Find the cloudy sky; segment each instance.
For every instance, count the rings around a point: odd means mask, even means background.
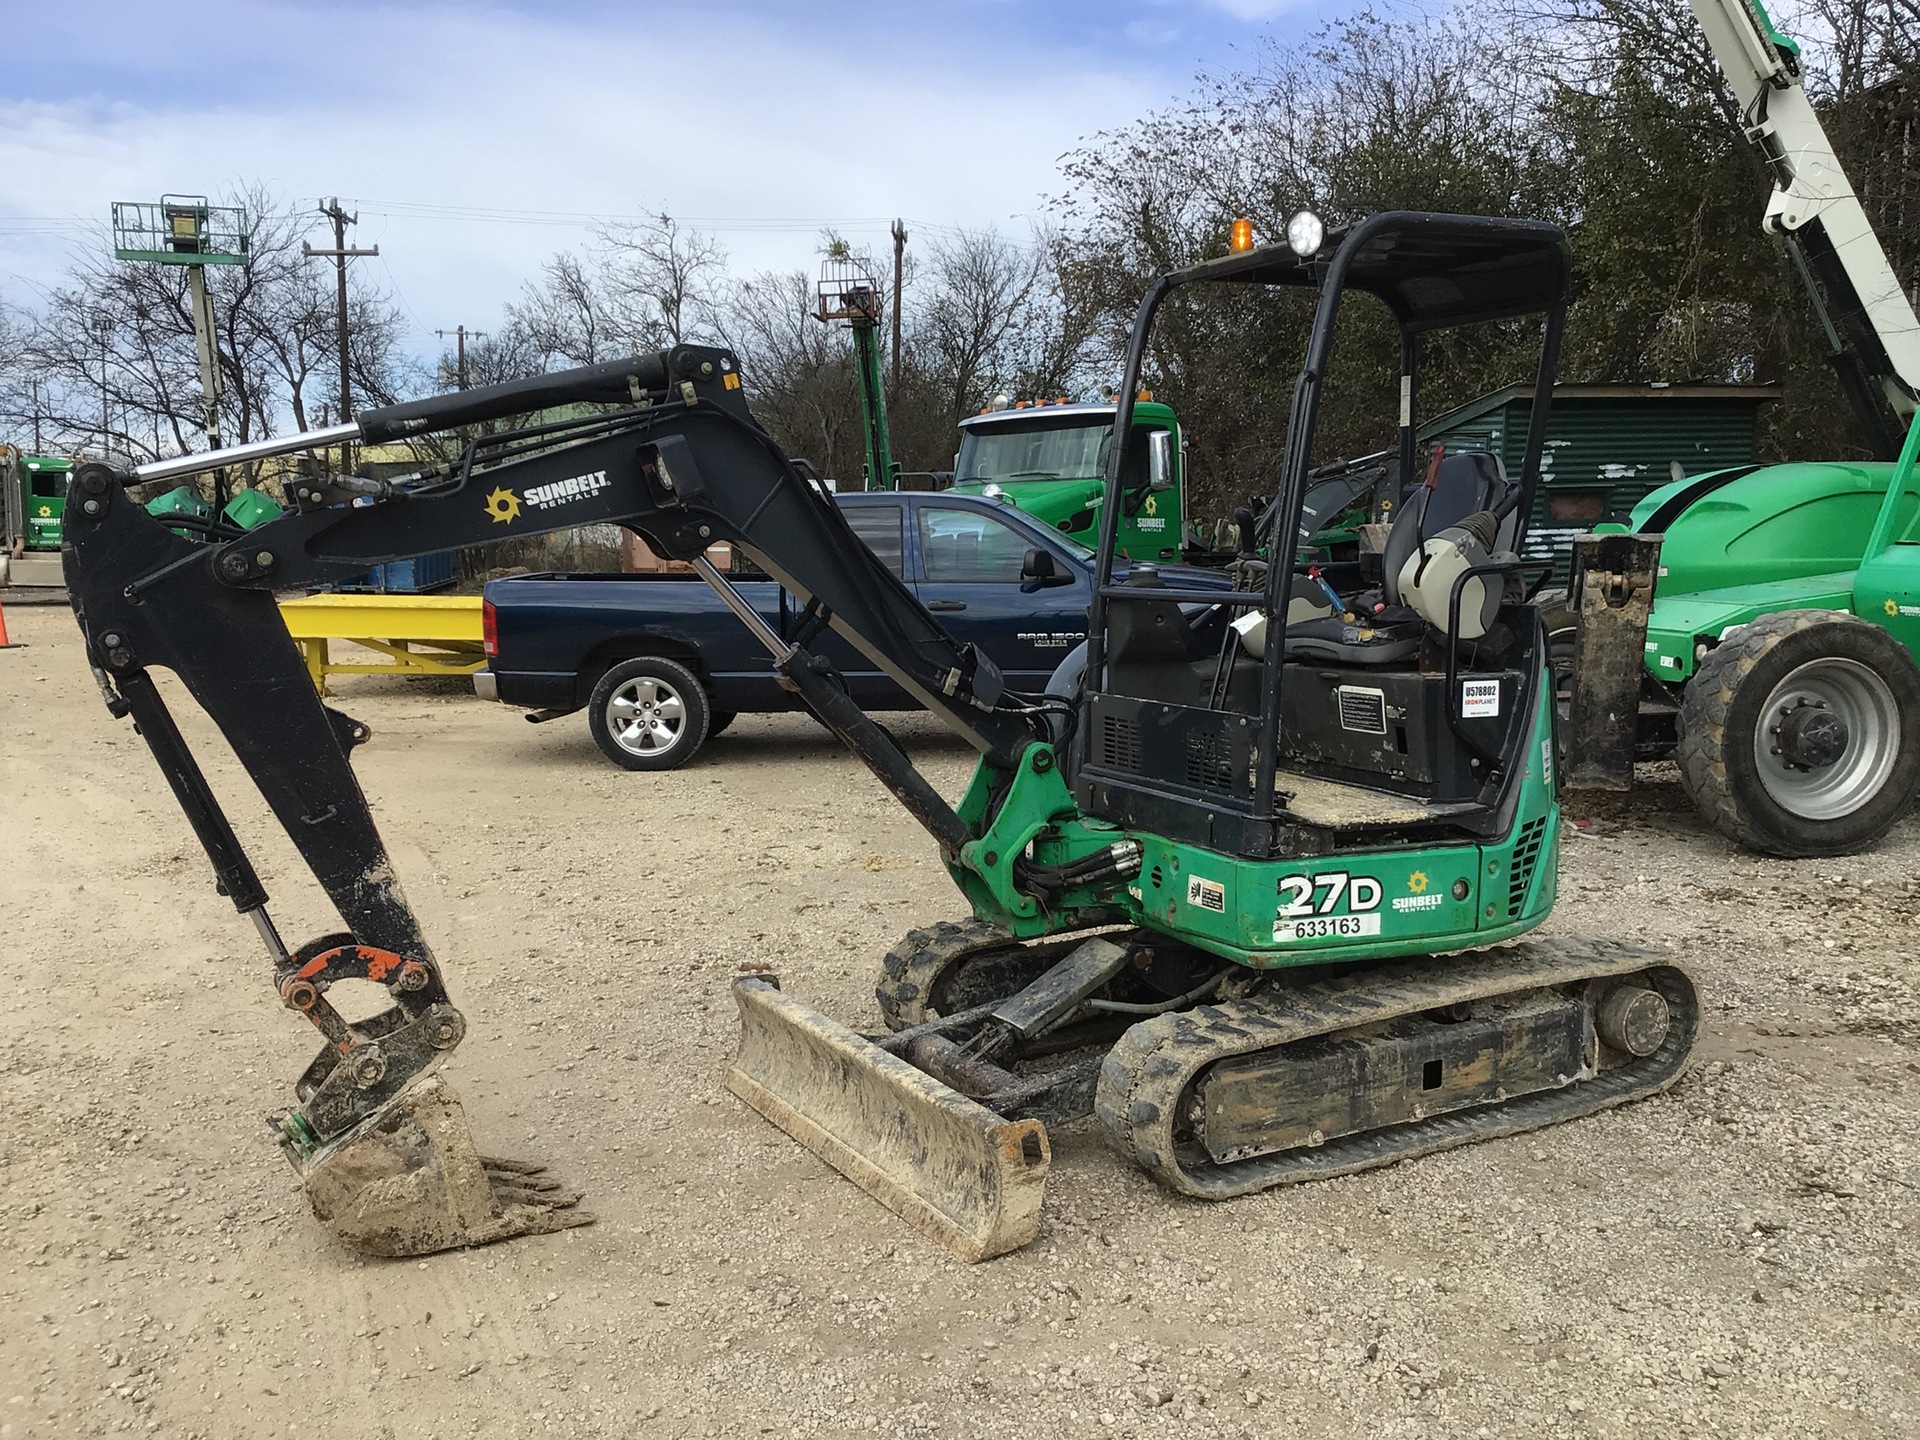
[[[1019,232],[1059,184],[1057,159],[1083,139],[1187,93],[1197,73],[1231,70],[1251,57],[1261,35],[1299,36],[1333,14],[1334,0],[870,0],[723,0],[665,5],[645,0],[521,0],[490,4],[150,3],[146,0],[22,0],[7,7],[8,86],[0,101],[0,298],[29,305],[117,200],[215,191],[250,180],[307,205],[335,193],[363,219],[353,243],[381,246],[376,275],[399,297],[420,352],[438,348],[430,332],[460,323],[485,330],[546,254],[581,242],[590,218],[664,211],[716,232],[737,270],[813,267],[822,226],[879,243],[892,215],[927,237],[937,226],[994,224]]]

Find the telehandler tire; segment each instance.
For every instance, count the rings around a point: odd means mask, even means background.
[[[1842,611],[1782,611],[1734,629],[1701,663],[1682,695],[1676,758],[1684,786],[1704,817],[1725,837],[1764,853],[1790,858],[1847,855],[1872,845],[1909,811],[1920,788],[1920,671],[1907,649],[1881,629]]]
[[[678,662],[658,656],[645,656],[619,663],[606,672],[595,687],[587,708],[590,732],[601,751],[616,764],[636,772],[674,769],[692,759],[709,736],[711,707],[704,685],[692,671]]]

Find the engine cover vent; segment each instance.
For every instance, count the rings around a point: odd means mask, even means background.
[[[1233,775],[1230,750],[1225,735],[1189,731],[1186,742],[1185,765],[1188,783],[1200,789],[1228,790],[1232,785]]]
[[[1101,738],[1101,764],[1113,769],[1139,773],[1142,767],[1142,751],[1140,730],[1136,724],[1125,718],[1111,715],[1104,717]]]

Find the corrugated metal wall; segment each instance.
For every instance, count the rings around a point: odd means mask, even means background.
[[[1564,393],[1556,395],[1524,559],[1553,559],[1557,583],[1564,583],[1572,537],[1607,519],[1624,520],[1635,503],[1671,478],[1671,465],[1677,460],[1688,474],[1754,462],[1760,407],[1767,398],[1750,393],[1719,398],[1651,390],[1639,395],[1584,396]],[[1530,406],[1526,397],[1515,397],[1481,415],[1466,414],[1456,423],[1443,416],[1422,429],[1423,437],[1445,443],[1449,449],[1487,449],[1499,455],[1511,475],[1520,473]]]

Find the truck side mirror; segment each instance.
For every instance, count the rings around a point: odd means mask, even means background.
[[[1051,552],[1041,547],[1033,547],[1026,550],[1021,569],[1020,576],[1023,586],[1031,586],[1037,589],[1071,582],[1071,577],[1061,573]]]
[[[1156,490],[1171,488],[1175,482],[1172,452],[1172,435],[1168,430],[1155,429],[1148,434],[1148,471],[1149,489]]]

